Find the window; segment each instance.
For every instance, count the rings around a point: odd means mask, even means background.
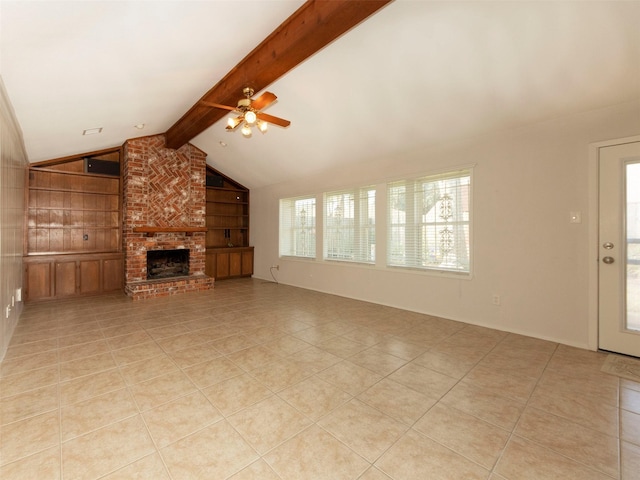
[[[290,256],[311,258],[315,258],[316,254],[316,202],[315,197],[298,197],[298,198],[280,199],[280,233],[279,244],[280,256]]]
[[[363,263],[375,263],[375,188],[369,187],[336,192],[326,193],[324,197],[324,260],[330,260],[347,261]]]
[[[390,266],[470,273],[470,214],[471,170],[464,170],[445,174],[404,180],[388,184],[388,230],[387,263]]]

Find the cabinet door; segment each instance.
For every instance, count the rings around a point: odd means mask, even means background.
[[[80,266],[80,279],[79,286],[80,294],[98,293],[100,290],[100,260],[83,260],[79,262]]]
[[[217,257],[217,253],[207,251],[205,255],[205,274],[211,277],[216,278],[217,272],[216,274]]]
[[[121,290],[123,285],[123,260],[118,258],[119,259],[105,259],[103,263],[103,291],[105,292]]]
[[[242,252],[242,275],[249,276],[253,274],[253,248]]]
[[[223,278],[227,278],[229,275],[229,253],[217,253],[216,256],[217,257],[216,262],[216,272],[215,279]]]
[[[58,297],[76,295],[76,261],[60,261],[55,263],[55,296]]]
[[[53,292],[51,280],[52,269],[53,263],[49,262],[45,263],[30,263],[26,264],[26,274],[25,278],[26,282],[26,300],[39,300],[51,298],[53,296]]]
[[[233,277],[236,276],[240,276],[242,273],[242,252],[233,252],[229,254],[229,275]]]

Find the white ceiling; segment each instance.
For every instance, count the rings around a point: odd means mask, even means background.
[[[309,175],[316,171],[375,158],[392,158],[405,151],[640,99],[640,1],[498,1],[446,2],[396,0],[267,88],[280,98],[265,112],[292,120],[288,129],[272,126],[267,134],[256,133],[248,140],[238,132],[226,133],[223,119],[191,141],[208,154],[208,163],[252,189]],[[128,138],[165,132],[208,90],[304,2],[298,0],[120,1],[0,1],[0,73],[20,123],[31,162],[118,146]],[[82,136],[83,129],[103,127],[100,135]],[[135,124],[146,124],[143,130],[134,129]]]

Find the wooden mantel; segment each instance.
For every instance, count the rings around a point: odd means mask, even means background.
[[[146,233],[146,237],[153,237],[157,233],[179,233],[183,232],[187,236],[192,236],[194,232],[206,232],[208,228],[204,227],[169,227],[147,226],[143,226],[139,227],[134,227],[132,232],[141,233]]]

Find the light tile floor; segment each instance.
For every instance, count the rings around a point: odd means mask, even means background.
[[[4,479],[176,479],[288,480],[561,479],[640,479],[640,385],[599,372],[606,355],[475,326],[252,279],[218,282],[214,291],[136,302],[120,295],[27,305],[0,370],[0,477]]]

